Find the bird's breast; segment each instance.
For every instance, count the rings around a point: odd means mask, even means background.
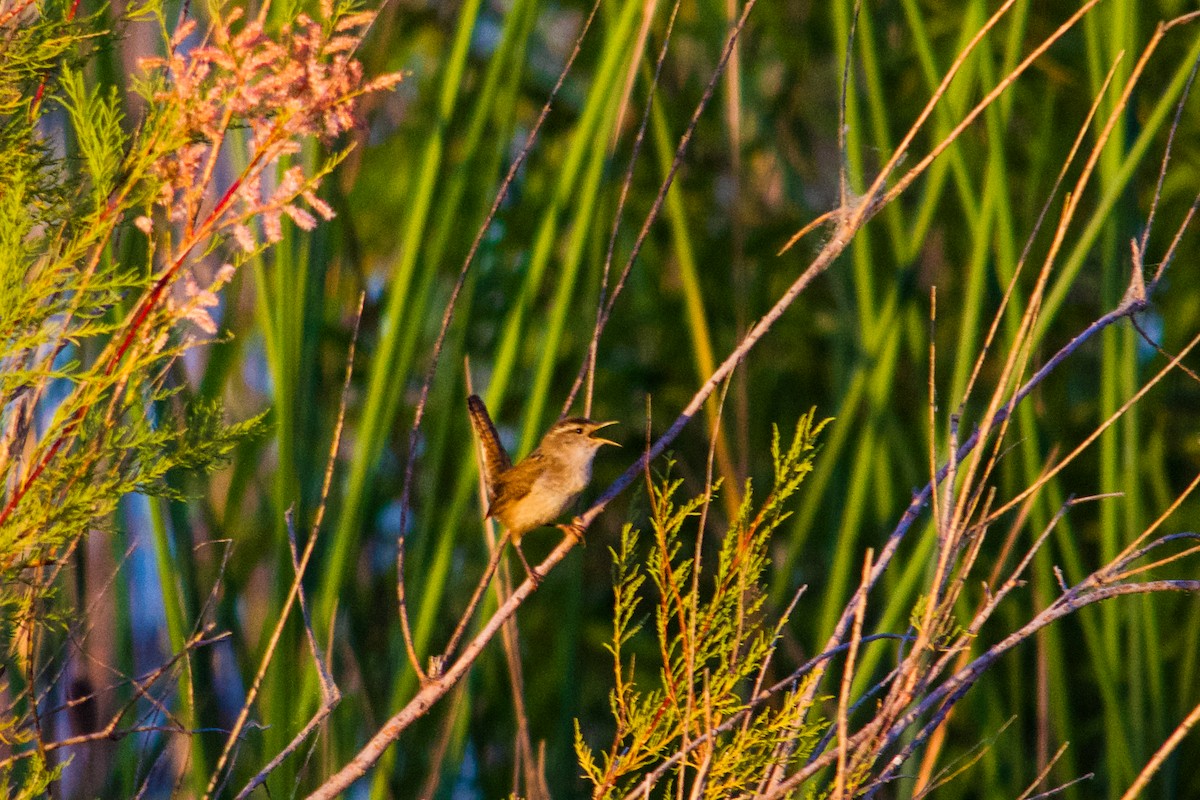
[[[586,486],[590,478],[590,464],[586,464],[581,468],[568,468],[560,464],[557,469],[548,467],[536,478],[529,490],[523,497],[504,506],[498,513],[501,521],[517,538],[525,532],[551,523],[560,516]]]

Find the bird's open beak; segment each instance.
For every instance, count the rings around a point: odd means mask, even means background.
[[[608,421],[606,422],[596,424],[588,434],[593,441],[620,447],[619,444],[611,440],[601,437],[595,436],[595,432],[605,427],[617,424],[617,421]]]

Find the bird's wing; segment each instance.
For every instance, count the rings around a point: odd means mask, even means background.
[[[496,498],[503,497],[505,506],[510,506],[517,503],[530,493],[533,487],[532,482],[528,481],[523,475],[517,474],[510,470],[499,475],[494,485],[494,489],[489,498],[488,517],[496,514],[498,502]],[[530,457],[537,458],[536,454],[532,453]]]
[[[501,444],[498,433],[482,400],[476,395],[470,395],[467,400],[469,416],[476,438],[478,452],[489,503],[494,500],[501,475],[512,466],[511,460]]]

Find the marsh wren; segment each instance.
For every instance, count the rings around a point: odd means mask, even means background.
[[[590,482],[593,458],[601,445],[617,443],[592,435],[597,431],[616,422],[596,422],[580,417],[562,419],[553,425],[533,452],[514,466],[503,447],[484,403],[477,395],[471,395],[467,401],[470,419],[481,449],[484,479],[489,507],[485,516],[497,518],[505,527],[530,578],[537,584],[541,579],[531,568],[519,544],[524,533],[555,521]],[[579,537],[579,530],[571,529]]]

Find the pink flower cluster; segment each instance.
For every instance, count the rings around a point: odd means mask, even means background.
[[[299,152],[303,138],[317,137],[327,141],[356,126],[355,101],[362,94],[395,85],[401,75],[394,74],[363,84],[361,63],[352,56],[374,15],[367,13],[350,14],[323,25],[302,14],[272,38],[261,18],[244,20],[242,9],[234,9],[223,19],[217,20],[203,42],[188,50],[184,46],[197,27],[194,19],[182,23],[172,38],[169,57],[143,59],[139,65],[145,70],[161,70],[164,83],[151,97],[165,115],[163,122],[179,142],[155,161],[154,170],[162,182],[157,201],[172,222],[186,226],[179,246],[194,247],[193,234],[203,238],[227,227],[242,250],[250,253],[259,245],[252,221],[261,217],[263,236],[272,244],[281,238],[281,217],[285,215],[306,231],[317,224],[313,214],[296,204],[300,198],[320,217],[330,219],[334,211],[314,194],[320,176],[306,176],[301,167],[291,167],[278,179],[273,168],[282,157]],[[249,130],[248,163],[220,194],[214,178],[227,134],[236,128]],[[136,225],[148,233],[153,223],[143,216]],[[323,13],[332,14],[332,8],[323,3]]]

